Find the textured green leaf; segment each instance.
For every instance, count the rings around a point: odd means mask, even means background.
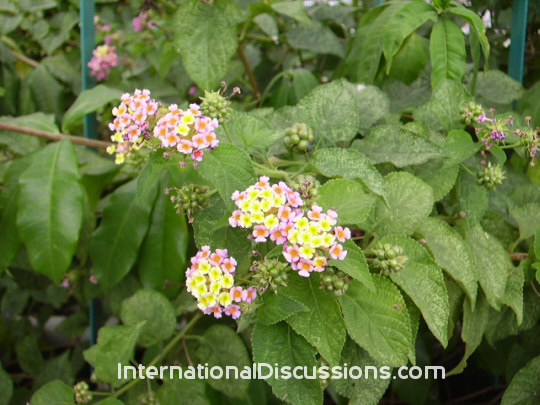
[[[111,102],[117,100],[119,105],[119,100],[123,91],[103,85],[98,85],[95,87],[81,92],[75,101],[66,112],[63,118],[62,125],[62,131],[69,133],[71,129],[76,124],[87,114],[93,112]]]
[[[179,398],[186,398],[189,403],[193,405],[210,405],[211,403],[206,393],[206,385],[204,381],[196,379],[192,380],[188,379],[175,379],[165,380],[163,384],[157,392],[160,405],[179,405]]]
[[[296,100],[299,101],[313,90],[319,84],[317,79],[312,72],[306,69],[300,68],[292,71],[293,77],[293,87]]]
[[[460,121],[460,108],[467,104],[472,98],[462,84],[452,80],[443,80],[435,87],[430,101],[414,111],[414,117],[425,124],[430,130],[435,131],[444,130],[449,131],[457,128],[461,129],[463,126]]]
[[[61,281],[63,275],[70,265],[78,240],[83,218],[83,192],[79,180],[79,175],[75,151],[71,142],[65,140],[58,143],[51,144],[32,156],[32,162],[26,171],[19,177],[19,194],[17,216],[17,225],[21,240],[25,243],[29,256],[30,262],[37,271],[46,275],[57,283]]]
[[[525,239],[534,236],[536,232],[540,227],[540,203],[529,203],[523,206],[515,208],[511,210],[511,214],[518,224],[520,233],[520,238]]]
[[[373,231],[381,235],[394,233],[408,235],[412,234],[417,224],[430,214],[434,202],[432,189],[428,185],[418,178],[407,172],[393,172],[385,177],[388,206],[381,202],[377,202],[376,209],[376,224]]]
[[[386,62],[387,60],[386,71],[388,74],[391,68],[393,59],[407,37],[408,37],[421,26],[428,21],[437,21],[437,13],[431,5],[423,1],[416,0],[405,3],[395,13],[391,15],[386,24],[385,34],[382,39],[383,45],[383,52]]]
[[[387,377],[377,371],[376,378],[373,377],[373,370],[369,371],[369,377],[363,374],[361,379],[346,378],[331,380],[331,383],[339,394],[351,399],[352,400],[360,398],[363,405],[377,405],[387,388],[391,380],[391,368],[386,365]],[[350,339],[348,339],[345,345],[342,355],[340,364],[347,364],[349,368],[353,366],[360,366],[364,371],[366,366],[376,367],[377,370],[381,370],[385,365],[372,359],[367,352]]]
[[[323,209],[334,209],[338,214],[338,224],[358,224],[364,222],[370,213],[375,201],[373,196],[365,192],[363,187],[358,181],[347,179],[335,179],[327,182],[319,188],[319,192],[317,202]]]
[[[264,149],[270,146],[279,139],[283,137],[283,133],[275,130],[270,127],[269,122],[252,114],[241,112],[235,112],[233,116],[227,121],[227,127],[231,136],[238,141],[239,145],[240,146],[247,150],[251,148]]]
[[[116,387],[121,385],[127,381],[122,378],[118,380],[118,363],[123,366],[130,365],[130,361],[133,357],[135,347],[143,324],[142,322],[136,326],[127,326],[121,325],[109,326],[105,326],[99,329],[97,344],[84,351],[83,354],[86,361],[91,364],[95,371],[97,378],[105,382],[111,383]],[[133,376],[128,372],[127,377],[129,378]]]
[[[347,257],[343,260],[338,260],[332,259],[329,264],[336,267],[353,278],[359,281],[372,292],[375,292],[375,286],[372,280],[368,265],[362,250],[350,239],[343,244],[344,248],[347,252]]]
[[[342,316],[337,303],[333,294],[320,288],[318,275],[312,275],[308,279],[301,277],[295,275],[289,278],[287,287],[283,288],[282,293],[300,302],[312,310],[308,313],[296,313],[289,317],[286,321],[296,332],[304,337],[309,343],[313,345],[328,362],[333,365],[337,365],[339,361],[341,351],[345,342],[346,334]]]
[[[8,405],[11,399],[13,392],[13,382],[10,375],[0,366],[0,392],[2,392],[2,396],[0,399],[0,405]]]
[[[73,388],[58,379],[45,385],[33,394],[29,404],[34,405],[48,405],[52,404],[59,405],[75,405]]]
[[[347,330],[352,339],[367,351],[373,359],[389,366],[399,366],[407,364],[408,353],[411,345],[412,336],[410,319],[402,296],[397,287],[385,277],[373,274],[373,279],[376,289],[375,294],[356,281],[350,281],[348,290],[341,298],[341,304]]]
[[[391,273],[390,277],[412,300],[419,309],[430,330],[445,348],[448,342],[447,329],[449,317],[449,306],[448,295],[442,271],[431,258],[424,247],[414,240],[403,236],[387,236],[381,239],[381,243],[400,246],[408,258],[403,270]]]
[[[95,404],[97,405],[125,405],[124,402],[121,401],[115,398],[109,398],[105,399]]]
[[[231,144],[223,144],[211,152],[206,154],[199,168],[200,174],[215,186],[228,207],[232,207],[234,203],[231,197],[234,191],[241,191],[245,189],[256,182],[257,178],[254,171],[251,159],[245,151]]]
[[[467,231],[466,239],[473,254],[477,268],[482,272],[479,276],[479,283],[486,296],[487,300],[491,306],[498,310],[503,299],[509,271],[513,267],[506,251],[497,240],[482,229],[480,225],[479,224]]]
[[[430,39],[430,51],[432,70],[431,77],[432,87],[436,88],[439,83],[445,79],[451,79],[460,82],[465,74],[466,58],[465,41],[460,28],[452,20],[442,17],[437,20],[433,27]]]
[[[285,323],[268,326],[257,323],[252,332],[253,361],[257,363],[277,364],[281,367],[288,366],[292,369],[297,366],[306,367],[311,374],[312,367],[316,367],[317,363],[315,357],[316,351],[305,339],[298,335]],[[277,378],[273,375],[265,380],[272,388],[274,395],[294,405],[320,405],[323,401],[323,395],[319,380],[305,379],[301,380]]]
[[[169,196],[162,191],[170,184],[170,177],[168,173],[164,173],[159,184],[157,197],[152,212],[150,226],[140,249],[140,254],[137,267],[140,281],[145,288],[162,289],[167,281],[173,284],[166,290],[172,294],[180,288],[175,286],[181,284],[184,279],[184,274],[181,270],[185,267],[189,237],[185,216],[177,214]]]
[[[540,399],[540,393],[538,389],[538,377],[540,374],[540,356],[537,356],[529,361],[514,377],[510,383],[502,398],[501,405],[532,405],[537,404]]]
[[[523,298],[524,276],[523,268],[511,266],[508,272],[508,277],[502,302],[512,308],[512,309],[516,315],[517,324],[521,326],[523,319],[524,302]]]
[[[287,39],[289,44],[294,48],[321,54],[331,54],[340,57],[346,56],[345,54],[343,46],[334,32],[328,27],[316,22],[311,22],[308,24],[301,24],[295,27],[292,27],[287,33]]]
[[[233,0],[224,0],[210,4],[196,0],[188,0],[179,4],[174,19],[174,44],[181,55],[183,63],[189,76],[203,89],[210,90],[214,88],[228,71],[230,60],[237,50],[237,36],[236,23],[241,21],[241,10]]]
[[[471,156],[472,156],[480,149],[480,145],[473,142],[469,133],[460,129],[450,130],[444,142],[444,149],[449,153],[449,158],[445,165],[459,164]]]
[[[397,167],[402,167],[424,163],[429,160],[444,156],[443,150],[438,146],[427,139],[414,133],[393,125],[381,125],[373,128],[367,136],[361,140],[357,140],[353,142],[353,147],[358,150],[367,155],[371,160],[375,164],[388,162],[393,164]]]
[[[318,172],[327,177],[342,177],[346,179],[358,179],[371,191],[377,195],[385,197],[386,194],[384,180],[381,175],[365,155],[355,150],[336,148],[328,148],[324,149],[319,149],[314,153],[309,162]]]
[[[304,5],[303,1],[299,0],[293,1],[285,1],[277,2],[270,5],[275,11],[279,13],[290,17],[296,20],[301,23],[310,23],[311,19],[307,16]]]
[[[443,159],[441,160],[432,160],[424,164],[415,166],[409,169],[412,173],[431,187],[433,191],[434,201],[439,201],[449,193],[453,188],[457,180],[459,171],[459,165],[446,165],[448,159]]]
[[[246,346],[238,334],[230,328],[223,325],[215,325],[206,330],[202,337],[203,339],[196,353],[201,363],[207,362],[210,368],[216,366],[225,369],[226,366],[235,366],[240,370],[251,365]],[[239,378],[235,379],[231,374],[232,383],[224,377],[220,379],[209,379],[208,384],[217,390],[222,392],[230,397],[237,398],[244,398],[249,387],[249,380]]]
[[[117,189],[111,196],[103,210],[103,216],[100,226],[94,233],[90,241],[89,254],[92,260],[93,270],[98,282],[106,291],[127,275],[137,259],[138,251],[147,231],[151,208],[137,204],[135,196],[136,181],[134,180]]]
[[[478,275],[474,260],[468,246],[458,233],[454,230],[446,223],[438,219],[429,217],[418,224],[416,230],[426,242],[426,246],[431,252],[437,264],[443,268],[447,273],[451,277],[458,283],[465,292],[473,306],[476,300]]]
[[[342,80],[338,80],[327,84],[321,85],[315,88],[307,95],[303,98],[295,109],[297,121],[307,123],[312,129],[314,134],[315,140],[326,146],[333,145],[338,142],[349,141],[355,137],[359,129],[359,113],[357,109],[355,96],[348,82]]]
[[[257,310],[257,318],[258,322],[264,325],[272,325],[286,319],[297,312],[306,312],[310,310],[306,305],[295,299],[289,297],[283,294],[279,288],[276,294],[263,294],[263,303]]]
[[[499,104],[510,104],[512,101],[520,99],[523,94],[523,88],[521,84],[506,74],[498,70],[491,70],[484,72],[479,72],[478,75],[476,89],[476,95],[480,101],[488,105]]]
[[[264,33],[273,38],[277,38],[279,32],[276,20],[268,13],[264,13],[256,16],[253,20],[259,27]]]
[[[465,213],[467,222],[472,225],[477,224],[483,217],[488,207],[488,196],[485,188],[477,184],[470,174],[463,171],[461,171],[457,183],[457,191],[461,209]]]
[[[346,82],[345,85],[353,95],[355,99],[357,112],[356,113],[359,117],[359,127],[360,131],[364,131],[368,129],[378,121],[382,119],[385,115],[389,113],[390,106],[390,102],[386,94],[375,86],[367,86],[360,84]]]
[[[128,326],[135,326],[144,321],[145,323],[140,330],[140,334],[138,342],[143,346],[148,347],[167,339],[173,334],[176,324],[176,319],[175,310],[170,301],[160,293],[153,290],[147,290],[141,289],[129,298],[125,299],[122,303],[120,316],[123,323]]]

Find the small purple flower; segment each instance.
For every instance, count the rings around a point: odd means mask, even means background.
[[[491,138],[497,140],[506,140],[506,137],[504,133],[498,130],[492,130],[490,134]]]

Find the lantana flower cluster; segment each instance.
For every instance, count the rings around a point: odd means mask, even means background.
[[[329,258],[343,260],[348,253],[341,244],[351,237],[350,230],[336,225],[338,216],[337,212],[331,209],[324,212],[320,206],[314,204],[306,213],[300,208],[304,203],[298,192],[292,190],[283,182],[271,186],[268,177],[262,176],[256,184],[241,192],[237,191],[233,193],[232,198],[239,209],[234,211],[229,219],[230,225],[234,227],[253,228],[252,236],[256,242],[265,242],[269,239],[279,245],[283,245],[283,256],[301,276],[308,277],[312,271],[323,272]]]
[[[202,115],[199,104],[190,104],[189,108],[184,110],[173,104],[166,108],[161,108],[160,103],[150,97],[150,91],[146,89],[141,90],[137,89],[133,94],[126,93],[122,95],[120,105],[112,110],[114,120],[109,125],[110,130],[115,132],[111,137],[113,144],[106,149],[109,154],[116,154],[115,162],[119,164],[123,163],[132,151],[138,150],[144,145],[154,148],[165,148],[164,157],[176,152],[188,155],[196,162],[201,162],[205,150],[211,150],[219,144],[215,131],[219,125],[218,120]],[[183,160],[180,165],[186,165]],[[152,142],[144,143],[151,140]]]
[[[156,116],[159,106],[158,102],[150,97],[150,91],[146,89],[141,90],[136,89],[133,95],[126,93],[122,95],[120,106],[113,108],[112,113],[115,117],[112,123],[109,124],[109,129],[116,132],[110,139],[115,143],[107,148],[107,152],[110,154],[116,153],[115,162],[118,164],[123,163],[132,150],[138,150],[142,145],[150,136],[149,127],[149,119]]]
[[[203,157],[205,149],[212,149],[218,146],[219,142],[216,136],[215,131],[218,126],[218,121],[201,114],[199,105],[195,104],[190,104],[189,109],[185,110],[180,109],[175,103],[169,106],[167,114],[159,119],[154,129],[154,136],[160,139],[162,148],[174,148],[181,153],[190,155],[194,161],[201,161]]]
[[[237,319],[241,314],[241,308],[239,304],[243,302],[249,303],[255,299],[257,294],[255,288],[251,287],[246,289],[240,286],[235,286],[234,274],[236,270],[237,263],[234,257],[229,257],[227,249],[216,249],[214,253],[209,246],[203,246],[191,260],[191,266],[186,271],[186,281],[187,291],[191,293],[198,301],[198,308],[206,314],[213,314],[215,318],[221,318],[223,314],[229,316],[233,319]]]
[[[98,81],[104,80],[109,74],[111,68],[118,65],[118,56],[116,53],[116,48],[109,44],[105,44],[99,46],[93,50],[93,55],[91,59],[88,63],[88,67],[91,69],[90,74],[95,77],[96,77]]]

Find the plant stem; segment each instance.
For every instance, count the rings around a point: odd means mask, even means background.
[[[509,149],[517,147],[521,145],[521,142],[518,142],[513,144],[507,145],[499,146],[500,149]]]
[[[43,138],[55,141],[60,141],[64,139],[69,139],[75,144],[87,146],[104,149],[111,145],[111,143],[104,141],[89,139],[71,135],[59,133],[54,133],[50,132],[21,126],[7,123],[0,123],[0,130],[4,130],[21,133],[34,136]]]
[[[261,94],[258,87],[257,82],[250,65],[248,60],[243,50],[243,46],[241,45],[240,45],[237,52],[244,67],[245,71],[248,76],[251,86],[254,95],[256,99],[260,99],[261,95]]]
[[[267,175],[277,178],[282,178],[288,180],[289,180],[289,175],[290,173],[280,170],[275,170],[256,162],[252,162],[254,167],[258,173],[258,174]]]
[[[460,162],[460,166],[468,173],[475,178],[477,177],[475,173],[470,170],[465,164],[461,163]]]
[[[184,338],[186,334],[196,323],[203,315],[199,313],[194,316],[182,330],[177,333],[153,360],[149,363],[148,367],[154,366],[164,359],[167,353],[171,350]],[[118,397],[141,381],[140,379],[135,379],[121,387],[121,388],[110,395],[113,399]]]

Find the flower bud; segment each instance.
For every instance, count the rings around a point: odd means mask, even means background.
[[[477,183],[484,186],[485,188],[489,190],[493,189],[496,185],[500,185],[505,178],[505,174],[503,168],[499,165],[492,166],[491,162],[488,162],[488,165],[482,169],[478,171],[477,176]]]
[[[85,381],[81,381],[76,384],[75,384],[73,388],[75,397],[75,402],[78,403],[89,403],[93,398],[92,394],[89,391],[89,386]]]
[[[217,119],[219,121],[223,121],[229,118],[231,109],[231,102],[220,94],[220,92],[216,91],[210,91],[212,92],[205,91],[204,97],[201,97],[201,110],[203,114],[209,117]]]
[[[310,127],[303,123],[295,123],[290,127],[285,130],[285,136],[283,140],[285,147],[290,151],[296,153],[303,153],[307,152],[314,139],[313,132]]]

